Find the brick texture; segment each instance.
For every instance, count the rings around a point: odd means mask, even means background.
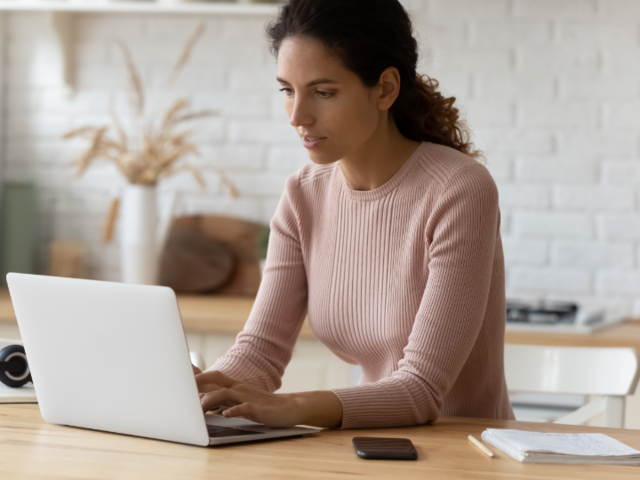
[[[598,269],[615,267],[620,268],[627,268],[634,263],[634,254],[631,242],[625,244],[613,243],[604,243],[574,242],[560,241],[553,245],[551,252],[552,264],[559,267],[581,267]]]

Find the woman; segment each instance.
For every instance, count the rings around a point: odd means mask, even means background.
[[[267,31],[277,60],[277,73],[288,115],[312,162],[290,177],[272,222],[269,249],[262,283],[247,324],[228,353],[205,372],[196,375],[204,411],[216,409],[226,416],[243,416],[276,428],[298,424],[346,428],[388,427],[422,424],[447,415],[513,419],[506,391],[503,364],[505,312],[504,267],[499,228],[498,192],[489,173],[474,157],[481,156],[466,139],[468,134],[452,102],[436,91],[437,82],[416,75],[417,49],[408,16],[397,0],[289,0]],[[358,386],[327,391],[275,394],[307,312],[313,333],[344,361],[362,366],[363,374]]]

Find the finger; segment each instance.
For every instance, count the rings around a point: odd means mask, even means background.
[[[209,414],[218,415],[222,415],[222,411],[229,407],[219,407],[215,408],[215,407],[206,412],[205,413]]]
[[[192,365],[194,375],[201,374],[202,372],[202,370],[196,366],[194,365]]]
[[[198,385],[215,384],[226,388],[230,388],[239,383],[235,380],[221,372],[216,370],[206,371],[202,373],[196,375],[196,381]]]
[[[219,385],[218,385],[211,383],[212,384],[208,384],[198,385],[198,390],[201,395],[224,388]]]
[[[233,396],[221,390],[218,391],[207,393],[200,401],[202,409],[204,413],[224,410],[241,402],[237,400],[234,400]]]
[[[243,417],[252,420],[255,416],[255,406],[250,403],[246,402],[241,404],[230,407],[222,410],[222,415],[226,417]]]
[[[221,388],[222,389],[207,393],[201,400],[201,405],[204,412],[206,412],[214,408],[223,407],[230,407],[239,404],[244,403],[245,399],[245,395],[243,393],[235,391],[231,389]]]

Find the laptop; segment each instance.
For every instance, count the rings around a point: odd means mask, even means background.
[[[202,446],[226,444],[312,434],[321,430],[307,427],[271,428],[245,419],[203,414],[175,294],[169,287],[125,284],[111,282],[9,273],[6,278],[28,360],[41,413],[45,420],[52,423]]]

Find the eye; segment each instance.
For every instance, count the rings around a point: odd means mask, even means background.
[[[285,94],[285,95],[289,96],[293,94],[292,89],[288,87],[284,87],[279,89],[280,92],[284,92]]]
[[[328,98],[332,96],[332,93],[330,92],[320,91],[315,92],[322,98]]]

